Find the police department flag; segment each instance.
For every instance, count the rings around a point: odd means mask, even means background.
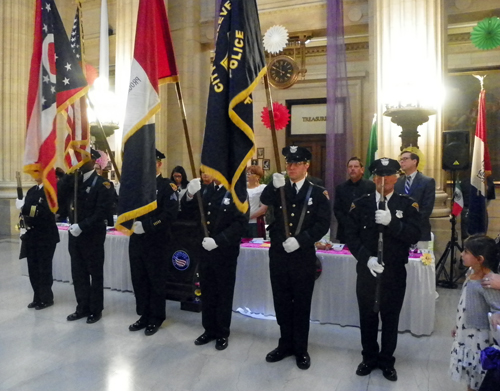
[[[159,85],[169,82],[174,82],[178,80],[178,75],[167,16],[163,0],[140,0],[138,14],[134,53],[131,70],[128,99],[123,129],[123,160],[118,209],[119,216],[117,221],[116,228],[129,235],[133,232],[130,229],[134,219],[147,213],[157,207],[156,196],[155,130],[154,115],[160,108]]]
[[[214,60],[211,74],[206,123],[201,160],[202,170],[221,182],[231,193],[236,206],[244,213],[248,208],[246,186],[245,168],[249,159],[253,156],[255,151],[253,127],[253,107],[251,94],[266,71],[265,57],[261,41],[262,38],[257,8],[255,0],[229,0],[221,2]]]
[[[88,86],[80,66],[72,50],[57,9],[53,0],[36,0],[33,51],[31,62],[28,94],[27,115],[27,128],[24,161],[24,172],[36,175],[41,174],[48,203],[53,212],[57,212],[57,190],[54,166],[56,158],[56,115],[64,110],[87,92]]]

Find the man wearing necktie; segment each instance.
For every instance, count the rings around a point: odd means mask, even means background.
[[[376,192],[362,196],[353,202],[346,223],[347,245],[357,261],[357,272],[356,291],[359,309],[362,352],[363,360],[355,371],[358,376],[366,376],[377,367],[382,369],[384,377],[391,381],[397,381],[397,374],[394,367],[395,359],[393,355],[397,345],[398,323],[406,288],[406,270],[405,266],[408,261],[408,253],[410,245],[416,242],[420,236],[420,216],[417,203],[407,195],[400,195],[394,189],[400,164],[395,160],[387,158],[375,160],[369,168],[374,176]],[[374,301],[378,274],[380,281],[380,290],[379,311],[374,312]],[[383,265],[377,259],[379,236],[380,231],[383,236]],[[382,324],[382,335],[380,348],[377,339],[379,326],[379,312]]]
[[[262,205],[273,206],[274,221],[270,226],[271,247],[269,251],[270,265],[270,274],[275,311],[281,334],[277,348],[266,355],[266,362],[276,362],[295,354],[297,367],[304,370],[310,368],[310,357],[308,353],[308,339],[311,303],[315,279],[316,265],[315,242],[320,240],[329,230],[331,219],[331,210],[326,190],[306,180],[311,154],[306,148],[291,146],[283,148],[282,153],[286,159],[288,180],[280,173],[273,174],[273,180],[264,190],[261,196]],[[284,188],[286,207],[290,236],[286,235],[280,188]]]
[[[76,210],[73,204],[74,196],[74,175],[68,175],[61,180],[61,185],[58,189],[60,198],[70,199],[70,206],[69,217],[71,225],[69,229],[69,251],[71,258],[71,270],[77,304],[76,311],[66,317],[68,321],[74,321],[86,317],[89,324],[95,323],[101,319],[103,307],[103,283],[104,243],[106,236],[106,220],[113,201],[113,191],[109,181],[97,174],[94,168],[95,162],[100,156],[99,152],[91,149],[91,159],[78,169],[81,174],[78,185]]]
[[[409,195],[418,203],[421,216],[421,235],[419,239],[418,248],[428,249],[428,243],[431,239],[431,230],[430,217],[434,208],[435,196],[435,180],[422,174],[418,171],[419,157],[418,155],[409,151],[403,151],[399,158],[401,169],[405,174],[398,179],[394,188],[397,193]]]
[[[216,350],[223,350],[227,348],[230,329],[237,262],[240,249],[241,239],[246,231],[249,219],[249,210],[245,213],[240,212],[233,201],[231,193],[217,180],[202,186],[200,178],[195,178],[189,182],[186,193],[181,202],[182,211],[200,221],[198,210],[198,199],[194,199],[195,194],[200,192],[206,221],[208,236],[200,232],[200,260],[199,264],[202,307],[202,325],[205,331],[193,342],[198,346],[204,345],[214,340]],[[208,174],[205,174],[206,182],[209,182]]]

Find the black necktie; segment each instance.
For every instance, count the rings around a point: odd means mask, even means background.
[[[381,197],[379,202],[378,205],[378,209],[381,210],[385,210],[385,207],[386,201],[385,197]]]
[[[296,183],[293,183],[293,187],[295,191],[296,195],[298,193],[298,189]]]

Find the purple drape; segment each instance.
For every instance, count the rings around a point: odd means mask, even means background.
[[[328,0],[327,9],[327,116],[326,139],[326,173],[325,184],[333,203],[335,186],[346,180],[346,160],[351,157],[353,145],[349,95],[348,91],[346,61],[343,19],[343,0]],[[332,238],[336,233],[336,220],[332,225]]]

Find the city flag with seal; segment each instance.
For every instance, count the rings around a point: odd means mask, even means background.
[[[201,169],[222,183],[231,193],[236,206],[244,213],[248,208],[246,185],[245,167],[255,152],[253,125],[253,106],[251,94],[267,70],[266,66],[256,0],[229,0],[221,2],[214,59],[210,79],[210,84],[205,131],[201,159]]]

